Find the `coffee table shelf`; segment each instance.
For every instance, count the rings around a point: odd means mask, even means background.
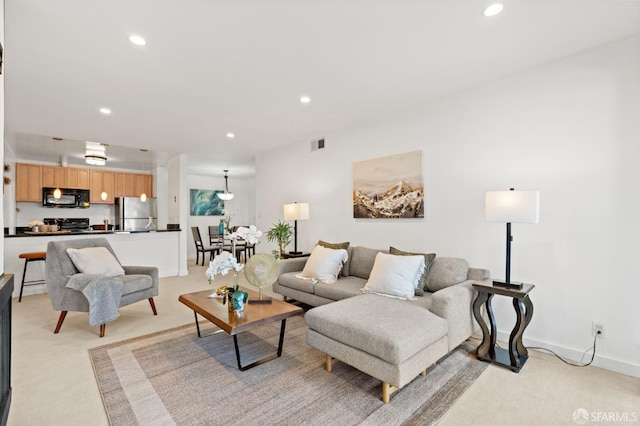
[[[303,309],[283,301],[275,300],[270,304],[246,304],[243,313],[230,312],[227,305],[222,303],[222,299],[209,297],[215,290],[208,290],[180,295],[178,300],[194,311],[195,320],[198,337],[207,337],[201,335],[198,317],[200,315],[234,338],[234,344],[238,368],[244,371],[281,356],[286,325],[286,318],[303,313]],[[281,326],[279,342],[277,353],[266,357],[245,366],[241,366],[241,359],[237,335],[262,325],[276,321],[281,321]],[[257,293],[250,290],[243,289],[249,292],[249,297],[258,297]]]

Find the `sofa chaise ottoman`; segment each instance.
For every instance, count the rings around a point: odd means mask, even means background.
[[[418,374],[425,375],[427,368],[449,352],[447,336],[448,327],[446,320],[411,302],[387,298],[372,294],[367,294],[316,307],[308,311],[305,316],[307,327],[307,343],[324,353],[326,357],[326,370],[331,373],[332,357],[345,363],[382,381],[382,401],[388,404],[390,394],[412,381]]]

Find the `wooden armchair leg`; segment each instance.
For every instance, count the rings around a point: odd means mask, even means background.
[[[100,327],[100,336],[101,338],[104,337],[105,334],[106,324],[101,324]]]
[[[153,298],[150,298],[148,299],[152,309],[154,315],[157,315],[157,313],[155,305]]]
[[[57,334],[59,331],[65,318],[68,311],[61,311],[56,327],[54,331],[54,334]]]

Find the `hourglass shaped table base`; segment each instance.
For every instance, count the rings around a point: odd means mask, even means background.
[[[482,284],[472,284],[478,293],[473,305],[473,313],[483,332],[483,340],[477,350],[478,358],[509,369],[518,373],[528,358],[528,352],[522,341],[523,333],[530,322],[533,314],[533,305],[529,297],[529,293],[535,286],[531,284],[524,284],[522,289],[513,289]],[[516,323],[510,335],[508,349],[501,348],[496,345],[497,335],[497,328],[491,303],[494,295],[500,295],[512,298],[516,316]],[[484,303],[490,326],[490,330],[481,313],[481,308]]]

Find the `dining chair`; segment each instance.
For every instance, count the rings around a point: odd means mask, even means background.
[[[210,260],[212,260],[214,256],[214,252],[216,254],[220,252],[220,248],[216,246],[209,245],[204,247],[198,226],[191,227],[194,241],[196,248],[196,266],[199,262],[199,257],[202,252],[202,265],[204,265],[205,257],[205,253],[210,253]]]

